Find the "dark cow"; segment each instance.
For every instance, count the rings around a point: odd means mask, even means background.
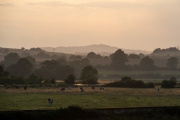
[[[61,88],[61,90],[65,90],[65,88]]]
[[[95,90],[95,87],[94,86],[91,88]]]
[[[24,90],[26,90],[26,88],[28,87],[24,86]]]
[[[83,88],[82,90],[81,88],[81,92],[84,92]]]
[[[19,87],[17,86],[14,88],[19,89]]]
[[[5,89],[9,89],[9,86],[6,86]]]
[[[105,88],[104,87],[100,87],[101,90],[105,90]]]
[[[48,104],[52,105],[53,101],[53,99],[49,98],[48,99]]]
[[[45,88],[45,86],[42,86],[43,91]]]

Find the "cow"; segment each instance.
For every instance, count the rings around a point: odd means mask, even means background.
[[[91,88],[95,90],[95,87],[94,86]]]
[[[17,89],[19,89],[19,87],[17,86],[14,87]]]
[[[43,91],[45,88],[45,86],[42,86]]]
[[[24,90],[26,90],[26,88],[28,87],[24,86]]]
[[[65,90],[65,88],[61,88],[61,90]]]
[[[81,90],[84,88],[80,87]]]
[[[159,91],[159,88],[157,88],[157,91]]]
[[[69,86],[69,90],[71,90],[71,86]]]
[[[104,87],[100,87],[101,90],[105,90],[105,88]]]
[[[81,92],[84,92],[83,88],[82,90],[81,88]]]
[[[9,86],[6,86],[5,89],[9,89]]]
[[[53,101],[53,99],[49,98],[48,99],[48,104],[52,105]]]

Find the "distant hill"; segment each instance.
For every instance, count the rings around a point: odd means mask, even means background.
[[[126,53],[133,53],[140,54],[138,53],[149,54],[153,52],[151,51],[140,50],[126,49],[120,48],[106,45],[102,44],[98,44],[100,45],[96,45],[80,46],[74,46],[64,47],[62,46],[54,48],[52,47],[42,47],[40,48],[46,51],[53,52],[53,48],[55,51],[55,52],[59,52],[64,53],[74,54],[79,53],[79,54],[83,53],[86,54],[90,52],[94,52],[102,55],[106,55],[107,53],[107,55],[115,52],[116,50],[121,49]]]

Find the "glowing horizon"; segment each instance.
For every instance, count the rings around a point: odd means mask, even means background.
[[[24,0],[23,2],[19,0],[1,0],[0,3],[0,24],[0,41],[1,47],[21,48],[22,47],[28,48],[33,47],[47,47],[70,46],[82,46],[94,44],[104,44],[121,48],[130,49],[135,49],[151,51],[157,48],[164,48],[179,46],[180,36],[178,32],[180,30],[180,2],[176,0],[169,1],[167,0],[152,1],[144,0],[106,0],[108,1],[100,0],[92,1],[88,0],[57,0],[53,1],[47,0]]]

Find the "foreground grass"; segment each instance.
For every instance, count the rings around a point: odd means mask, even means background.
[[[105,91],[102,91],[97,88],[93,90],[89,87],[84,87],[85,92],[83,93],[80,92],[79,88],[72,88],[72,90],[70,90],[60,91],[60,88],[48,88],[45,90],[40,89],[42,88],[28,88],[25,92],[22,87],[18,90],[17,90],[13,88],[6,90],[3,88],[0,89],[0,111],[15,110],[27,110],[50,109],[57,109],[61,107],[63,108],[67,107],[71,105],[77,105],[83,108],[102,108],[125,107],[141,107],[164,106],[172,106],[176,105],[179,106],[180,104],[180,89],[161,89],[158,93],[155,88],[153,89],[142,89],[120,88],[106,88]],[[52,106],[48,105],[48,98],[52,98],[54,101]]]

